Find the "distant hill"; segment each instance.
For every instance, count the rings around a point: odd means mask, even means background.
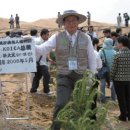
[[[41,30],[43,28],[48,28],[51,32],[53,29],[53,33],[58,30],[58,26],[56,22],[56,18],[51,18],[47,19],[40,19],[36,21],[32,22],[30,22],[20,21],[20,26],[21,28],[19,29],[26,33],[30,33],[29,32],[31,28],[35,28],[39,30]],[[92,21],[91,24],[92,25],[93,25],[95,29],[99,36],[100,37],[102,37],[103,33],[102,35],[102,30],[105,28],[112,28],[110,29],[115,30],[116,26],[114,24],[104,23]],[[0,36],[4,36],[6,31],[9,30],[10,30],[9,25],[9,19],[4,18],[0,18]],[[85,22],[79,25],[79,27],[84,27],[85,30],[87,30],[87,21],[85,21]],[[129,32],[129,28],[125,28],[127,29],[123,29],[125,33],[128,32]],[[16,29],[12,30],[10,31],[13,31],[18,30]]]
[[[51,28],[57,28],[57,23],[55,22],[56,20],[56,18],[52,18],[48,19],[40,19],[36,21],[32,22],[30,22],[20,21],[21,28],[25,28],[36,27],[40,27],[44,28],[42,27]],[[7,28],[5,29],[9,28],[9,19],[4,18],[0,18],[0,30],[4,29]],[[102,23],[98,22],[93,22],[92,20],[92,25],[97,26],[111,26],[111,24]],[[82,24],[79,26],[86,26],[87,25],[87,21]]]

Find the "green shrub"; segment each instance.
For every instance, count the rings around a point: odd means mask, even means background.
[[[77,81],[75,85],[74,92],[73,90],[72,96],[70,100],[64,108],[59,112],[57,117],[57,121],[61,123],[61,127],[65,130],[101,130],[106,118],[107,112],[107,108],[108,104],[100,105],[98,105],[98,107],[92,110],[91,107],[94,102],[93,100],[94,98],[98,93],[97,89],[92,87],[94,86],[94,85],[97,81],[95,77],[90,71],[86,71],[82,79]],[[95,121],[92,117],[96,114],[96,119]],[[94,77],[92,78],[89,77]],[[90,75],[92,76],[89,76]]]

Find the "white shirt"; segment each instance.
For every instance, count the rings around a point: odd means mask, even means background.
[[[66,33],[70,41],[72,47],[74,47],[74,44],[77,38],[77,35],[78,31],[77,31],[72,35],[69,34],[67,30]]]
[[[102,61],[100,57],[100,56],[96,50],[94,50],[95,55],[96,57],[97,69],[100,69],[102,66]]]
[[[41,53],[37,53],[36,56],[36,61],[39,61],[39,58],[40,60],[40,64],[40,65],[44,65],[48,66],[48,63],[46,59],[47,57],[44,56],[44,53],[39,54]],[[41,38],[37,36],[31,36],[31,37],[34,42],[34,44],[40,46],[38,45],[44,44],[44,40],[41,40]],[[40,57],[42,56],[41,60]]]
[[[12,15],[10,18],[10,21],[14,21],[14,17]]]
[[[38,46],[36,46],[36,54],[40,53],[41,54],[45,56],[46,57],[47,55],[51,50],[56,48],[56,34],[52,35],[48,40],[49,41],[43,42],[45,43]],[[88,45],[86,46],[87,50],[87,54],[86,54],[88,57],[88,69],[89,69],[94,72],[96,72],[96,66],[97,68],[96,61],[96,57],[94,53],[94,50],[90,36],[86,35],[88,38]],[[72,34],[72,44],[76,43],[74,41],[76,40],[77,36],[76,34],[79,32],[77,30],[76,32],[73,36]]]
[[[89,34],[94,38],[98,38],[97,34],[95,33],[97,32],[92,31],[94,32],[89,33],[91,32],[87,32],[87,34]]]
[[[41,44],[40,40],[38,36],[31,36],[32,40],[33,40],[35,45],[37,45]]]

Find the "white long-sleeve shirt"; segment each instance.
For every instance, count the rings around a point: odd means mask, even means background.
[[[45,56],[46,57],[47,55],[51,50],[56,48],[56,34],[52,35],[48,40],[49,41],[43,42],[45,43],[38,46],[36,46],[36,54],[39,53]],[[88,35],[86,35],[88,38],[88,45],[86,46],[87,50],[87,54],[86,54],[88,57],[88,69],[89,69],[94,72],[96,72],[96,68],[97,66],[96,61],[96,57],[94,53],[94,50],[91,39]],[[72,36],[72,43],[71,41],[72,46],[73,46],[75,42],[77,37],[77,33],[78,31],[72,35],[71,35],[66,31],[67,33],[67,37],[69,34],[71,38]]]
[[[47,60],[46,61],[47,57],[44,57],[44,53],[38,53],[36,54],[36,61],[39,61],[39,59],[40,59],[40,62],[39,63],[40,63],[40,65],[45,65],[48,66],[48,63]],[[34,42],[35,45],[38,45],[38,46],[42,44],[44,44],[44,40],[41,39],[40,37],[37,36],[31,36],[31,37]],[[42,58],[40,59],[40,57]],[[41,57],[42,56],[42,57]]]
[[[97,70],[101,68],[102,68],[102,61],[100,57],[100,56],[96,50],[94,50],[94,51],[96,58],[97,66]]]

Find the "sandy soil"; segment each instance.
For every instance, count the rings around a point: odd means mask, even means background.
[[[0,130],[30,130],[28,129],[35,130],[43,130],[47,127],[50,126],[51,122],[53,109],[55,102],[55,94],[49,96],[42,94],[32,94],[28,93],[29,105],[29,112],[25,111],[27,110],[26,100],[27,102],[26,93],[26,74],[14,74],[10,75],[0,75],[0,80],[5,81],[2,83],[3,85],[2,89],[3,93],[3,97],[2,95],[3,101],[3,107],[2,105],[1,94],[0,97]],[[55,21],[55,19],[51,19],[45,20],[46,19],[42,19],[31,23],[23,22],[21,22],[22,31],[23,29],[25,32],[30,30],[30,28],[35,27],[39,29],[40,28],[47,27],[51,29],[49,30],[52,30],[56,28],[56,32],[58,30]],[[117,102],[116,105],[114,105],[110,106],[108,113],[108,118],[110,118],[113,124],[117,130],[122,129],[126,130],[130,130],[130,122],[118,122],[114,117],[119,115],[119,110]],[[9,30],[9,28],[8,19],[6,19],[0,18],[0,26],[1,24],[0,32],[0,36],[4,36],[5,31]],[[113,25],[108,24],[104,24],[96,22],[93,22],[93,25],[96,26],[96,30],[100,37],[103,35],[102,32],[102,28],[113,26]],[[29,117],[29,120],[8,120],[4,121],[2,120],[4,115],[7,117],[17,118],[22,117],[20,118]],[[30,82],[30,78],[28,74],[28,89],[29,91],[31,86]],[[123,29],[124,34],[125,33],[129,32],[129,28],[125,29]],[[42,84],[40,84],[38,91],[42,92]],[[110,96],[110,89],[106,89],[107,95]],[[51,88],[53,92],[55,89],[55,85],[50,85],[52,86]],[[86,23],[84,23],[80,26],[86,26]],[[6,110],[4,114],[2,110]],[[12,82],[14,81],[19,81],[17,82]],[[5,125],[6,126],[8,127],[6,129]],[[14,31],[16,30],[12,30],[10,31]],[[102,42],[102,40],[99,41]]]
[[[1,129],[0,130],[30,130],[28,129],[35,130],[43,130],[49,126],[50,126],[51,122],[53,109],[55,101],[55,94],[53,94],[50,96],[48,96],[44,94],[38,93],[40,94],[32,94],[28,93],[29,105],[29,112],[27,112],[27,108],[26,100],[27,102],[26,94],[27,96],[26,89],[26,83],[25,78],[26,80],[26,74],[16,74],[12,75],[1,75],[0,77],[1,81],[4,81],[2,84],[3,84],[2,90],[3,92],[3,102],[5,109],[4,107],[6,117],[13,118],[22,118],[29,117],[29,120],[8,120],[4,121],[2,120],[2,116],[4,116],[4,113],[2,111],[2,104],[0,107],[0,114],[1,118],[0,125]],[[111,121],[117,130],[118,129],[122,128],[125,130],[129,130],[130,128],[130,122],[120,122],[113,118],[119,115],[119,109],[117,103],[114,105],[110,106],[110,107],[108,111],[108,117]],[[30,85],[31,87],[29,76],[28,74],[28,90],[30,90]],[[107,96],[110,96],[110,89],[107,88],[106,91],[107,92]],[[38,91],[41,92],[42,90],[42,84],[40,84]],[[55,88],[52,84],[51,90],[53,91],[56,89]],[[13,81],[19,81],[19,83],[13,83]],[[22,80],[23,84],[21,85],[20,81],[21,82]],[[7,129],[5,129],[5,126],[7,126]],[[5,81],[7,81],[9,82],[5,82]]]
[[[9,129],[12,130],[14,130],[14,126],[16,126],[16,124],[20,124],[17,126],[21,127],[21,130],[24,130],[24,127],[29,127],[29,124],[33,129],[33,126],[36,130],[40,130],[40,127],[42,127],[41,129],[50,125],[52,116],[52,112],[55,100],[55,96],[54,94],[50,96],[43,94],[41,94],[42,92],[38,94],[34,94],[28,93],[28,97],[29,103],[28,101],[29,107],[29,112],[28,109],[27,101],[26,82],[26,74],[16,74],[14,75],[1,75],[1,80],[3,81],[2,85],[3,85],[2,89],[3,95],[2,97],[4,106],[5,108],[4,107],[6,117],[13,118],[24,118],[29,117],[29,120],[8,120],[6,121],[7,125],[13,127]],[[0,110],[1,116],[5,114],[2,111],[2,104],[1,102]],[[31,86],[30,82],[30,78],[29,80],[28,78],[28,91],[29,91]],[[42,84],[40,84],[38,91],[42,91]],[[2,124],[2,119],[0,124],[5,126],[5,124]],[[16,80],[17,81],[19,82],[16,83]],[[20,83],[23,82],[23,84]],[[28,77],[29,78],[29,74]],[[14,80],[15,82],[13,82]],[[9,124],[11,125],[8,125]]]

